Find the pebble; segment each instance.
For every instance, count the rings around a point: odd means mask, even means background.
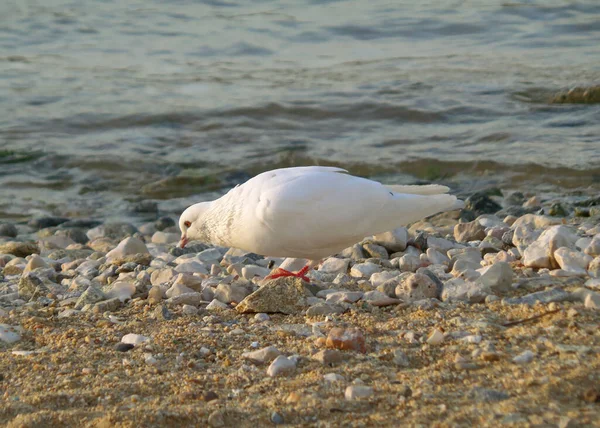
[[[91,284],[81,295],[77,301],[75,305],[75,309],[81,309],[85,306],[89,304],[93,304],[106,299],[105,294],[97,287]]]
[[[439,345],[444,342],[444,335],[441,331],[437,329],[433,329],[431,333],[427,336],[426,342],[431,345]]]
[[[312,359],[319,362],[324,365],[332,365],[340,363],[346,358],[343,353],[337,350],[330,349],[326,349],[318,352],[312,356]]]
[[[392,252],[404,251],[406,248],[408,240],[408,232],[406,227],[400,227],[390,231],[372,236],[372,239],[374,243],[384,247],[389,251]]]
[[[427,275],[419,273],[415,273],[404,277],[398,285],[395,290],[396,297],[406,302],[412,302],[424,299],[440,297],[440,290],[435,282]]]
[[[140,239],[133,237],[128,237],[123,240],[112,250],[107,253],[106,256],[108,260],[122,259],[127,256],[139,254],[145,254],[149,253],[149,252],[145,244]]]
[[[485,403],[503,401],[509,399],[510,395],[503,391],[479,387],[475,387],[470,390],[468,394],[468,398],[473,399],[480,402],[487,402]]]
[[[119,352],[126,352],[134,348],[135,346],[134,344],[130,343],[126,343],[120,342],[115,346],[115,350]]]
[[[326,299],[326,303],[333,304],[341,302],[353,303],[361,299],[364,293],[359,291],[358,292],[344,291],[336,292],[327,294]]]
[[[31,300],[39,297],[44,295],[48,293],[48,288],[40,278],[36,274],[32,273],[27,273],[22,276],[19,281],[18,285],[18,289],[19,297],[25,300]]]
[[[336,327],[331,329],[326,340],[326,346],[330,348],[355,351],[363,353],[366,353],[366,344],[364,335],[358,328],[345,328]]]
[[[344,259],[333,257],[328,257],[319,267],[319,272],[329,273],[333,274],[346,273],[348,270],[350,259]]]
[[[306,310],[305,315],[308,317],[323,316],[331,314],[337,314],[345,312],[347,308],[341,305],[337,304],[325,303],[321,302],[312,306]]]
[[[560,302],[565,301],[570,299],[570,293],[567,292],[560,288],[552,288],[550,289],[532,293],[521,297],[510,298],[506,298],[502,299],[502,304],[509,304],[513,305],[518,304],[523,304],[527,305],[532,306],[538,302],[544,303],[546,304],[552,302]]]
[[[193,316],[198,314],[198,308],[197,308],[194,306],[186,304],[185,303],[182,307],[182,313],[185,315],[189,316]]]
[[[557,265],[554,256],[554,251],[561,247],[565,247],[570,248],[574,247],[578,237],[566,226],[560,225],[556,225],[547,229],[532,243],[527,247],[523,253],[523,257],[522,261],[524,265],[528,267],[545,268],[551,268]]]
[[[313,294],[306,288],[302,279],[293,277],[282,277],[267,282],[254,292],[249,295],[236,306],[236,310],[240,313],[273,313],[277,312],[287,314],[294,314],[303,312],[308,307],[307,298]]]
[[[600,234],[596,234],[591,241],[587,247],[585,248],[584,253],[590,256],[595,257],[600,256]]]
[[[586,308],[593,309],[600,309],[600,293],[598,293],[590,292],[585,298],[584,305]]]
[[[564,247],[560,247],[554,253],[554,257],[562,270],[582,275],[586,275],[589,264],[593,259],[590,255]]]
[[[174,296],[168,299],[167,302],[172,305],[182,305],[186,304],[188,305],[197,306],[203,301],[202,294],[197,292],[189,292]],[[227,309],[228,306],[214,299],[211,303],[217,302],[221,305],[224,305]],[[210,310],[215,309],[215,305],[212,306],[210,304],[206,307]]]
[[[387,251],[384,247],[380,245],[367,243],[363,245],[363,249],[368,256],[372,258],[376,258],[384,260],[387,260],[389,256]]]
[[[346,400],[354,400],[371,397],[374,393],[373,388],[368,386],[362,385],[349,385],[345,390],[344,395]]]
[[[415,272],[421,265],[421,261],[419,257],[411,254],[405,254],[398,259],[398,267],[400,271],[407,272]]]
[[[121,340],[121,343],[135,345],[133,346],[137,346],[143,343],[151,341],[150,340],[150,338],[142,335],[131,333],[124,335]]]
[[[480,269],[481,276],[474,281],[487,289],[491,295],[492,294],[501,295],[512,291],[512,283],[514,274],[510,265],[505,262],[496,262],[496,263],[487,267]]]
[[[151,242],[155,244],[167,244],[176,243],[180,240],[180,235],[176,233],[169,233],[160,231],[156,231],[152,236],[151,238]]]
[[[265,322],[270,320],[270,316],[268,314],[264,313],[257,313],[254,317],[255,321],[260,322]]]
[[[344,376],[341,375],[336,373],[328,373],[323,376],[323,380],[327,382],[345,382],[345,380]]]
[[[392,271],[389,271],[377,272],[371,275],[370,280],[370,282],[373,287],[377,287],[394,278],[400,275],[402,273],[399,271],[394,271],[396,270]]]
[[[178,264],[174,271],[181,273],[196,273],[207,274],[209,269],[205,264],[195,260],[191,260],[186,262]]]
[[[229,303],[234,302],[238,303],[245,299],[251,293],[249,289],[241,285],[235,284],[226,284],[222,283],[217,286],[215,290],[214,297],[218,300],[224,303]]]
[[[15,238],[18,234],[18,230],[14,224],[10,223],[0,223],[0,236],[7,237]]]
[[[471,222],[465,223],[458,223],[454,228],[454,239],[458,242],[468,242],[478,240],[483,240],[486,236],[485,227],[477,220]]]
[[[285,423],[284,417],[279,413],[277,412],[273,412],[271,415],[270,419],[272,423],[276,425],[283,424]]]
[[[352,277],[370,279],[371,275],[382,270],[380,266],[376,264],[369,262],[365,262],[363,263],[356,264],[350,269],[350,274]]]
[[[17,327],[6,324],[0,324],[0,341],[1,341],[7,344],[12,344],[22,339],[20,333],[22,330],[22,328],[17,326]]]
[[[9,241],[7,242],[0,243],[0,254],[11,254],[17,257],[26,257],[32,254],[40,252],[38,245],[34,242],[27,242]]]
[[[259,350],[243,353],[241,357],[256,364],[264,364],[268,363],[272,361],[276,358],[282,354],[276,347],[272,346],[268,346]]]
[[[533,361],[534,357],[535,356],[533,352],[529,350],[527,350],[513,358],[513,362],[517,364],[521,364],[522,365],[527,364]]]
[[[270,365],[267,370],[267,375],[271,377],[276,377],[282,375],[287,375],[292,373],[295,371],[297,364],[297,359],[293,357],[286,357],[282,355],[278,355],[273,361]]]

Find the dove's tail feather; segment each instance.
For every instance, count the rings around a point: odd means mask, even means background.
[[[428,185],[385,185],[385,187],[395,193],[407,194],[420,195],[435,195],[448,193],[450,189],[446,186],[434,184],[430,184]]]

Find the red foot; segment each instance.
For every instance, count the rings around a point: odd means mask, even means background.
[[[310,283],[310,279],[305,275],[311,268],[307,265],[297,272],[291,272],[284,269],[278,268],[264,279],[274,279],[282,277],[295,277],[300,278],[304,281]]]

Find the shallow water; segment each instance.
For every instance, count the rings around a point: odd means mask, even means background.
[[[92,0],[84,2],[59,0],[7,0],[0,7],[0,218],[20,219],[43,213],[108,218],[134,217],[130,203],[145,199],[158,200],[161,211],[175,214],[191,201],[208,198],[260,171],[279,166],[310,164],[343,164],[354,173],[394,182],[440,181],[466,192],[492,185],[527,191],[600,190],[600,104],[555,104],[550,101],[559,92],[577,86],[591,86],[600,82],[600,2],[594,1],[465,2],[461,1],[412,2],[356,1],[224,1]]]

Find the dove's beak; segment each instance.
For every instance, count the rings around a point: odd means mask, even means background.
[[[188,241],[188,237],[187,239],[186,235],[182,235],[181,239],[179,243],[180,248],[183,248],[187,245]]]

